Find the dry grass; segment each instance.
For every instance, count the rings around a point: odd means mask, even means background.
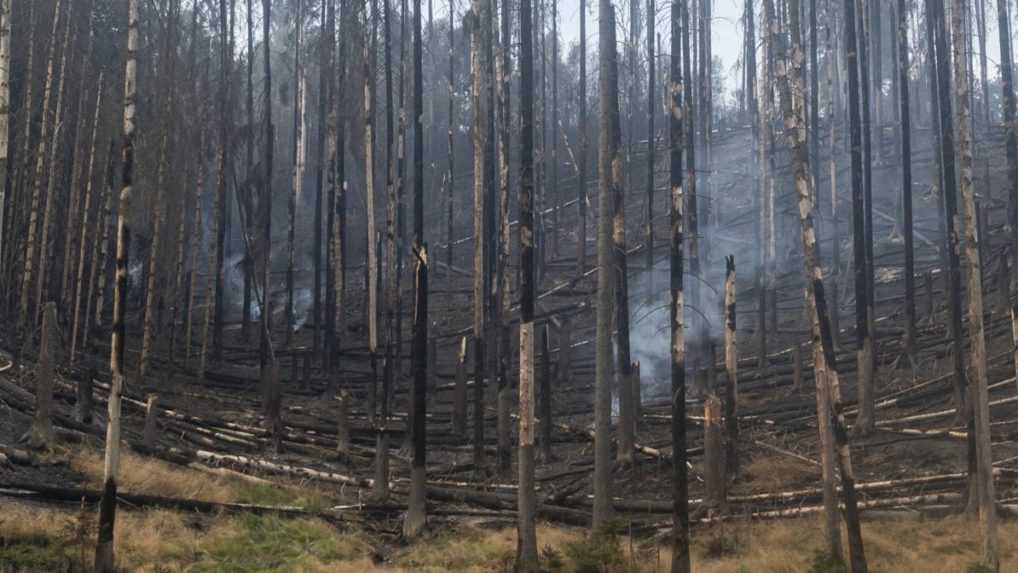
[[[741,470],[739,478],[732,487],[731,493],[735,495],[783,491],[813,485],[820,479],[820,468],[789,456],[783,456],[779,454],[762,454],[754,456]]]
[[[237,497],[241,485],[240,481],[186,469],[157,459],[138,456],[128,452],[122,453],[118,477],[118,487],[125,492],[176,497],[223,503],[234,501]],[[81,449],[68,454],[68,460],[72,468],[84,475],[90,487],[98,489],[102,487],[103,469],[103,460],[102,453],[91,449]]]
[[[127,572],[185,571],[193,573],[268,572],[356,573],[451,572],[479,573],[511,571],[516,545],[515,528],[492,530],[466,524],[440,529],[411,544],[381,550],[387,555],[385,564],[376,563],[376,550],[366,533],[341,531],[318,519],[287,519],[276,516],[232,515],[200,515],[163,510],[119,511],[116,537],[118,561]],[[698,573],[808,573],[816,552],[824,547],[822,522],[817,516],[777,521],[732,522],[694,531],[692,547],[694,567]],[[871,572],[913,573],[938,571],[962,573],[979,559],[979,527],[966,518],[925,519],[911,516],[866,522],[863,533]],[[34,505],[6,504],[0,515],[0,569],[83,571],[78,564],[90,562],[94,544],[94,505],[80,511],[56,510]],[[255,484],[229,476],[216,476],[130,455],[125,456],[121,481],[127,491],[224,501],[250,500],[256,503],[287,503],[305,492],[290,487]],[[670,553],[666,547],[630,541],[623,536],[609,540],[593,538],[585,530],[539,526],[537,535],[543,566],[552,573],[581,573],[583,561],[593,555],[611,555],[617,564],[603,571],[618,573],[646,573],[670,570]],[[754,490],[784,488],[813,478],[814,468],[778,457],[759,457],[747,465],[745,483]],[[1001,521],[999,535],[1003,571],[1018,571],[1018,521]],[[96,452],[71,454],[70,463],[97,486],[101,473],[101,460]]]

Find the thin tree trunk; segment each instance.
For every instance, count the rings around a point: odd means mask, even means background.
[[[455,197],[455,172],[454,167],[455,149],[454,145],[455,121],[455,96],[456,92],[455,81],[455,11],[454,0],[448,0],[449,19],[448,58],[448,114],[447,137],[448,158],[447,171],[447,191],[446,238],[447,242],[446,263],[450,268],[454,262],[454,219]]]
[[[909,96],[909,75],[908,16],[906,0],[898,0],[897,6],[898,16],[897,36],[899,115],[901,119],[901,133],[902,197],[904,225],[905,267],[905,307],[904,311],[905,329],[903,344],[906,354],[914,371],[918,364],[916,346],[917,337],[915,321],[915,274],[912,195],[911,150],[911,116]]]
[[[365,262],[367,269],[367,299],[368,342],[370,358],[370,373],[368,406],[369,420],[374,423],[377,396],[378,310],[378,279],[377,226],[375,210],[375,160],[374,156],[375,140],[375,115],[374,111],[375,89],[375,65],[373,43],[377,27],[377,17],[374,0],[365,4],[365,8],[371,6],[371,14],[365,14],[365,19],[370,18],[370,28],[365,21],[365,29],[371,30],[371,38],[365,38],[362,55],[364,82],[363,89],[364,99],[364,145],[365,165],[364,170],[366,194],[367,238],[366,258]]]
[[[873,333],[873,314],[871,274],[872,254],[872,201],[871,182],[870,83],[868,73],[867,42],[871,36],[865,29],[865,11],[859,2],[851,15],[859,25],[862,37],[860,42],[857,34],[846,33],[850,84],[849,91],[850,105],[861,106],[862,117],[859,122],[851,124],[852,148],[853,245],[856,303],[857,383],[859,398],[859,411],[853,430],[857,436],[867,436],[875,430],[874,404],[875,400],[874,378],[875,360]],[[852,71],[854,65],[858,65],[856,88],[851,87]],[[860,155],[856,155],[856,146],[860,146]],[[852,95],[859,99],[853,104]],[[874,74],[879,73],[874,65]],[[846,12],[846,20],[851,16]]]
[[[172,86],[164,101],[164,115],[160,147],[151,239],[150,244],[144,309],[142,347],[139,363],[139,378],[144,381],[147,373],[156,329],[163,326],[156,323],[156,300],[162,298],[162,288],[159,264],[163,261],[161,256],[163,227],[166,216],[166,174],[171,153],[173,124],[176,120],[176,97],[172,90],[176,85],[176,48],[167,50],[164,63],[168,68],[168,85]],[[170,11],[170,22],[166,46],[176,46],[176,15],[172,5]]]
[[[492,311],[498,325],[499,347],[497,355],[498,372],[497,421],[497,439],[500,469],[505,469],[501,462],[511,458],[510,413],[512,402],[512,389],[509,383],[509,370],[512,359],[512,352],[510,347],[511,329],[505,318],[509,314],[510,302],[510,274],[508,270],[511,250],[509,219],[511,123],[511,60],[510,56],[512,15],[510,2],[504,0],[501,5],[501,36],[496,67],[498,90],[498,141],[499,203],[500,207],[499,246],[495,287],[497,295]]]
[[[999,571],[1000,565],[998,550],[990,428],[990,417],[987,384],[987,362],[983,310],[982,268],[978,229],[978,213],[974,197],[971,103],[967,79],[969,60],[964,50],[966,4],[960,0],[952,0],[951,26],[953,45],[955,107],[957,111],[958,154],[960,161],[960,178],[964,223],[964,245],[968,268],[968,299],[969,345],[971,356],[971,371],[970,400],[974,422],[969,423],[970,445],[973,424],[975,431],[975,454],[976,466],[975,487],[968,495],[977,499],[982,537],[983,562],[993,571]]]
[[[684,294],[683,265],[684,202],[682,146],[683,126],[682,87],[683,78],[681,65],[682,47],[680,24],[683,0],[671,0],[670,20],[671,44],[667,111],[669,119],[670,219],[670,339],[671,435],[673,452],[672,469],[672,512],[673,528],[671,538],[672,560],[670,573],[690,573],[691,569],[686,435],[685,386]]]
[[[1005,146],[1006,151],[1008,191],[1007,196],[1007,220],[1010,230],[1010,234],[1006,250],[1011,279],[1009,287],[1010,294],[1018,290],[1018,219],[1018,124],[1016,124],[1016,101],[1013,76],[1013,59],[1010,30],[1009,4],[1007,0],[997,0],[997,12],[998,20],[1003,123],[1006,131]],[[1018,304],[1011,304],[1012,340],[1015,348],[1014,361],[1014,369],[1018,374]]]
[[[385,115],[386,191],[387,195],[386,210],[386,242],[387,276],[385,322],[386,339],[385,344],[385,362],[383,371],[382,418],[376,422],[378,429],[376,436],[376,472],[375,495],[383,499],[387,494],[386,488],[378,483],[388,481],[381,466],[385,466],[386,474],[388,463],[386,427],[388,419],[387,400],[395,378],[395,358],[397,335],[395,331],[395,315],[398,305],[398,269],[396,237],[397,217],[397,187],[393,179],[398,176],[395,155],[393,135],[393,83],[391,49],[391,10],[389,0],[383,2],[383,15],[384,39],[383,44],[385,67],[385,99],[386,111]]]
[[[726,379],[726,393],[724,418],[726,427],[727,441],[726,459],[727,475],[735,477],[739,471],[738,455],[739,433],[738,408],[738,388],[737,367],[738,363],[736,319],[736,284],[735,255],[728,255],[726,259],[726,271],[724,287],[724,335]]]
[[[303,14],[303,0],[297,0],[295,25],[294,86],[294,139],[292,149],[292,185],[288,205],[288,259],[286,280],[287,284],[287,317],[286,346],[291,346],[296,320],[294,304],[295,273],[296,209],[302,194],[305,163],[305,88],[306,88],[302,62]],[[374,235],[372,225],[373,211],[369,211],[369,249],[373,244],[372,239]],[[368,197],[368,204],[373,205],[373,186],[369,186]],[[366,149],[371,149],[372,140],[366,134]],[[371,322],[368,327],[374,332],[375,325]],[[369,274],[374,267],[369,265]]]
[[[274,127],[272,121],[272,105],[266,105],[263,115],[263,124],[265,143],[265,154],[263,162],[264,174],[262,180],[262,189],[259,209],[262,216],[261,226],[262,228],[261,267],[263,278],[263,291],[261,308],[260,379],[264,381],[274,380],[274,364],[269,365],[269,351],[271,347],[272,317],[270,303],[272,299],[271,278],[271,233],[272,211],[272,178],[274,155]],[[271,0],[262,0],[264,83],[264,102],[272,102],[271,52],[270,48],[271,8]]]
[[[404,536],[415,537],[426,527],[427,513],[425,499],[426,475],[426,390],[427,372],[426,349],[428,337],[428,259],[427,246],[424,241],[423,206],[423,99],[421,0],[414,0],[415,8],[413,16],[413,161],[414,202],[414,233],[415,251],[417,256],[415,306],[413,336],[413,406],[414,410],[413,431],[413,455],[411,467],[411,487],[406,518],[403,525]]]
[[[579,43],[580,47],[579,62],[579,111],[577,127],[579,134],[578,187],[578,198],[577,203],[579,213],[577,247],[577,277],[582,277],[586,271],[587,245],[587,213],[588,209],[587,182],[587,154],[588,144],[587,140],[588,126],[587,101],[587,70],[586,61],[587,57],[586,30],[587,0],[580,0],[580,32]]]
[[[248,239],[254,241],[254,207],[252,199],[257,185],[254,181],[254,144],[256,129],[256,125],[254,117],[253,73],[255,61],[254,44],[254,25],[252,0],[246,1],[247,57],[245,112],[248,129],[245,140],[247,177],[251,182],[247,187],[244,196],[244,202],[247,215],[245,219],[244,232]],[[251,310],[252,304],[252,280],[255,275],[254,263],[249,254],[243,262],[245,268],[242,315],[241,334],[242,340],[248,341],[249,336],[249,329],[252,316]]]
[[[784,119],[786,139],[792,154],[793,173],[798,199],[807,288],[807,301],[811,323],[812,341],[816,379],[818,383],[818,417],[830,421],[833,438],[837,450],[849,547],[849,564],[853,573],[864,573],[867,569],[859,520],[854,478],[844,416],[840,400],[839,381],[824,293],[822,269],[819,262],[818,249],[814,225],[813,184],[810,174],[805,110],[803,98],[793,98],[793,94],[803,94],[803,90],[799,0],[791,0],[789,9],[792,52],[777,59]],[[845,0],[845,11],[850,63],[855,54],[852,45],[855,33],[852,17],[852,0]],[[833,506],[825,504],[829,519],[839,513],[836,502]],[[824,427],[821,434],[822,449],[832,439]],[[852,106],[853,123],[858,124],[858,106]],[[829,538],[829,546],[833,552],[838,549],[836,540]],[[853,161],[857,158],[858,147],[853,146]],[[850,64],[850,81],[855,71]],[[833,553],[839,559],[841,554]],[[828,526],[828,536],[832,528]]]
[[[78,337],[80,330],[81,306],[85,288],[83,281],[85,264],[88,247],[86,240],[88,233],[91,229],[90,220],[92,205],[96,143],[97,143],[102,106],[102,93],[104,72],[99,72],[88,165],[86,172],[87,178],[83,209],[83,222],[81,226],[78,254],[77,274],[75,284],[74,306],[71,337],[70,364],[75,365],[78,346]],[[98,248],[93,248],[93,258],[98,257],[99,252]]]
[[[520,0],[521,74],[520,94],[521,100],[521,141],[520,192],[519,196],[520,218],[519,244],[520,248],[520,294],[521,298],[519,396],[519,448],[518,461],[519,479],[517,524],[518,538],[515,570],[520,573],[535,573],[539,570],[536,533],[535,450],[535,387],[534,383],[535,337],[534,313],[535,293],[534,212],[534,162],[533,41],[531,0]],[[504,38],[503,43],[508,42],[510,38]]]
[[[114,569],[114,537],[118,472],[120,452],[120,432],[121,402],[124,385],[125,321],[127,297],[128,259],[130,248],[131,229],[129,217],[131,207],[134,171],[134,145],[137,84],[138,14],[138,0],[129,0],[128,11],[128,25],[127,58],[125,70],[124,131],[122,153],[122,189],[120,196],[117,231],[116,280],[115,288],[110,367],[112,372],[111,385],[108,402],[109,412],[107,425],[102,498],[99,505],[98,531],[94,567],[98,573],[111,573]]]
[[[617,78],[613,75],[614,67],[612,63],[615,56],[613,7],[610,0],[599,0],[599,93],[601,94],[599,116],[599,188],[597,301],[596,322],[596,361],[594,413],[595,423],[595,450],[593,523],[595,528],[605,526],[612,513],[611,491],[612,471],[611,448],[611,390],[613,377],[611,340],[613,307],[615,301],[616,275],[613,268],[617,263],[612,240],[613,208],[613,174],[622,167],[613,163],[621,160],[615,148],[613,104],[612,95],[617,89]]]
[[[610,66],[609,91],[600,93],[602,98],[608,97],[608,112],[611,116],[609,137],[610,167],[612,253],[614,257],[614,305],[617,353],[617,364],[615,377],[619,400],[619,429],[617,457],[619,463],[628,466],[634,464],[634,413],[632,381],[633,373],[630,348],[627,261],[625,231],[625,195],[623,187],[623,173],[624,161],[621,138],[621,117],[618,82],[619,72],[617,51],[613,49],[607,54]],[[631,56],[631,62],[635,66],[635,56]],[[611,31],[614,39],[615,29],[613,24]],[[601,215],[607,217],[608,211]],[[612,14],[614,20],[614,8]]]
[[[105,187],[103,193],[105,200],[101,212],[98,216],[100,242],[95,248],[91,263],[87,301],[84,317],[82,349],[90,349],[89,340],[91,335],[98,332],[100,328],[103,303],[106,289],[106,274],[108,255],[109,238],[112,215],[112,208],[115,180],[115,140],[111,138],[107,153]],[[93,319],[92,306],[93,299],[96,301],[96,312]],[[97,272],[99,278],[96,280]]]
[[[55,143],[56,137],[50,133],[50,103],[54,74],[54,60],[61,13],[62,0],[57,0],[54,15],[47,61],[47,71],[43,99],[39,144],[35,157],[36,165],[30,209],[28,233],[25,242],[26,250],[22,280],[19,313],[18,330],[22,339],[28,336],[30,305],[29,294],[36,266],[40,264],[44,254],[39,250],[36,238],[39,222],[39,205],[41,200],[43,171],[46,144],[52,139]],[[28,145],[26,142],[25,157],[27,173],[29,157]],[[30,133],[31,119],[26,120],[28,133]],[[70,21],[70,14],[64,16]],[[40,260],[36,262],[37,251]],[[31,86],[31,76],[29,76],[29,86]],[[26,136],[26,141],[31,138]]]
[[[7,174],[8,148],[10,144],[10,32],[11,28],[10,15],[10,0],[1,0],[0,5],[0,175],[4,177],[4,182],[0,184],[0,262],[6,261],[5,256],[8,245],[4,238],[5,221],[4,216],[8,200],[8,193]],[[32,76],[26,76],[28,84],[32,84]],[[22,121],[31,124],[32,120],[26,117]],[[33,50],[30,45],[29,52]]]
[[[646,192],[647,196],[646,235],[646,268],[648,275],[648,293],[655,293],[654,282],[655,277],[654,268],[654,222],[656,141],[655,121],[657,98],[655,44],[654,40],[655,32],[656,9],[655,0],[647,0],[647,22],[646,45],[648,69],[647,110],[647,169]]]
[[[474,237],[473,316],[475,389],[474,394],[474,462],[479,468],[483,463],[484,454],[483,439],[483,428],[484,420],[483,403],[485,372],[485,353],[486,319],[484,279],[486,268],[485,259],[487,238],[484,233],[485,168],[488,128],[486,124],[488,115],[484,107],[484,96],[487,92],[486,65],[482,52],[485,41],[484,34],[488,28],[490,4],[485,0],[471,0],[471,45],[470,49],[472,85],[471,89],[473,136],[473,178],[474,208],[473,215]],[[498,465],[499,469],[508,468],[508,460],[504,457],[506,453],[499,450]]]

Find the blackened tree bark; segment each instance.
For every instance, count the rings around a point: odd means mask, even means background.
[[[865,81],[860,82],[860,76],[865,76],[865,53],[858,47],[865,42],[860,42],[857,32],[858,14],[856,3],[846,0],[845,17],[845,36],[847,56],[850,136],[851,176],[853,215],[853,256],[856,302],[857,380],[859,399],[859,410],[854,429],[857,435],[864,436],[875,430],[873,372],[874,356],[873,339],[869,329],[871,312],[868,265],[866,215],[867,210],[865,176],[866,145],[864,123],[868,114],[864,110],[860,117],[860,108],[869,104],[865,92],[868,86]]]
[[[672,552],[671,573],[687,573],[691,572],[688,485],[686,442],[684,304],[683,265],[684,200],[682,151],[683,145],[682,69],[681,64],[682,48],[680,22],[683,0],[671,0],[671,45],[668,98],[670,179],[670,323],[671,433],[673,453],[672,476],[673,529],[671,538]]]
[[[412,537],[420,533],[426,525],[426,511],[425,498],[426,476],[425,462],[426,450],[426,398],[427,368],[426,351],[428,336],[428,262],[427,246],[424,241],[423,212],[424,195],[423,190],[423,90],[421,20],[421,0],[414,0],[413,30],[413,151],[414,213],[414,242],[417,256],[415,306],[413,336],[413,406],[414,410],[413,431],[413,456],[411,470],[411,490],[408,502],[408,510],[403,529],[405,536]]]
[[[587,217],[587,150],[588,146],[587,139],[588,122],[587,111],[587,70],[586,61],[587,57],[586,30],[587,0],[580,0],[580,32],[579,89],[577,90],[579,98],[579,107],[577,127],[579,134],[578,184],[578,198],[577,202],[579,217],[577,228],[578,232],[577,245],[577,277],[582,277],[586,269]]]
[[[978,217],[973,180],[972,129],[971,106],[968,77],[969,57],[965,50],[967,2],[952,0],[951,20],[954,72],[954,101],[956,109],[961,192],[964,222],[963,226],[965,255],[967,262],[969,345],[971,356],[971,376],[970,399],[972,419],[969,424],[969,448],[975,433],[975,452],[969,452],[969,459],[975,458],[976,474],[973,484],[970,468],[970,507],[977,505],[981,525],[983,561],[991,571],[1000,571],[996,525],[996,514],[991,446],[989,401],[987,386],[987,361],[983,309],[982,263],[980,254]]]
[[[648,274],[648,291],[654,294],[654,215],[656,142],[655,121],[657,97],[655,44],[656,10],[655,0],[647,0],[647,22],[646,45],[648,69],[647,110],[647,163],[646,198],[647,206],[646,251],[646,267]]]
[[[630,346],[627,263],[625,229],[625,197],[623,185],[623,174],[624,162],[621,137],[621,116],[618,85],[619,69],[617,52],[613,50],[608,53],[610,68],[610,92],[601,92],[601,98],[608,98],[608,112],[611,116],[610,121],[609,143],[611,156],[609,173],[612,205],[612,246],[614,258],[615,317],[617,356],[615,379],[618,391],[620,415],[617,459],[624,467],[634,463],[634,412],[633,371]],[[631,55],[631,62],[635,67],[635,56]],[[614,24],[611,30],[614,39],[615,31]]]
[[[913,370],[917,367],[915,309],[915,273],[913,227],[911,154],[911,116],[909,94],[908,6],[906,0],[898,0],[897,5],[898,20],[897,25],[897,45],[899,94],[899,115],[901,119],[901,134],[902,201],[904,225],[905,271],[905,307],[904,311],[905,329],[903,344],[906,355]]]
[[[485,305],[486,295],[484,279],[487,267],[485,260],[487,238],[484,233],[485,177],[487,154],[488,116],[484,103],[487,92],[486,63],[482,47],[486,43],[485,34],[490,31],[490,3],[486,0],[471,0],[471,69],[472,79],[471,90],[473,157],[473,181],[474,203],[473,217],[474,237],[473,315],[474,353],[474,462],[479,468],[484,462],[483,434],[484,416],[483,404],[485,373],[485,346],[487,309]],[[500,455],[498,466],[503,469],[508,466]]]
[[[120,452],[120,421],[122,393],[124,388],[125,321],[127,294],[128,257],[130,249],[131,228],[129,217],[132,197],[134,170],[134,145],[137,83],[138,13],[138,0],[129,0],[128,11],[128,25],[127,58],[125,70],[124,127],[122,151],[122,188],[120,196],[117,230],[116,274],[110,366],[112,373],[108,404],[109,414],[107,423],[103,494],[100,502],[97,540],[94,566],[98,573],[111,573],[114,569],[114,535],[116,511],[117,480]]]
[[[539,570],[536,533],[535,452],[534,382],[535,336],[534,313],[535,302],[534,203],[534,147],[533,52],[532,13],[530,0],[521,0],[520,5],[521,124],[520,209],[520,291],[521,301],[519,398],[519,448],[518,461],[519,477],[517,525],[518,533],[516,572],[535,573]]]
[[[612,237],[613,211],[613,170],[622,168],[615,161],[622,162],[614,145],[612,103],[611,94],[617,90],[617,78],[613,76],[616,47],[614,41],[614,11],[610,0],[599,0],[599,90],[600,96],[599,123],[599,187],[597,304],[596,321],[596,360],[594,417],[595,421],[595,448],[593,524],[595,528],[605,525],[612,513],[611,490],[611,390],[613,374],[612,346],[611,342],[613,307],[616,285],[615,265],[617,264]]]
[[[1015,262],[1018,258],[1018,124],[1016,124],[1016,99],[1014,91],[1012,47],[1011,43],[1009,6],[1007,0],[997,0],[1000,59],[1000,73],[1002,92],[1002,113],[1006,136],[1005,141],[1007,168],[1008,193],[1007,197],[1008,209],[1007,219],[1010,229],[1007,251],[1007,259],[1011,278],[1009,288],[1010,293],[1014,293],[1018,288],[1018,266]],[[1012,338],[1015,348],[1013,361],[1016,373],[1018,373],[1018,304],[1011,304]]]
[[[818,387],[818,417],[829,420],[831,433],[837,450],[845,517],[849,547],[849,564],[853,573],[864,573],[867,569],[859,519],[854,476],[845,420],[840,399],[839,378],[832,341],[815,230],[814,226],[813,183],[810,175],[802,67],[804,58],[801,41],[799,0],[789,0],[789,17],[791,37],[791,54],[776,59],[786,139],[792,155],[793,176],[797,193],[807,288],[807,301],[810,316],[815,375]],[[839,511],[836,503],[826,507],[829,516],[837,516]],[[845,0],[846,21],[851,22],[851,0]],[[827,442],[832,436],[822,429],[821,442]],[[845,34],[850,38],[854,36],[854,30],[849,23]],[[854,56],[849,42],[849,57]],[[835,540],[829,540],[833,548]]]

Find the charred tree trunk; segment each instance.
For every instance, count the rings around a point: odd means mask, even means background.
[[[81,226],[78,254],[77,274],[75,284],[74,306],[71,336],[70,364],[75,365],[80,327],[82,298],[85,294],[84,271],[88,247],[86,240],[88,233],[92,228],[90,224],[93,198],[93,171],[95,163],[95,153],[102,107],[103,71],[99,73],[91,140],[90,151],[87,172],[87,178],[83,209],[83,222]],[[92,256],[96,259],[99,255],[99,249],[94,247]],[[4,172],[0,166],[0,173]]]
[[[736,320],[736,284],[735,255],[728,255],[726,259],[726,273],[724,287],[724,333],[726,384],[725,410],[724,417],[727,437],[726,462],[728,476],[735,476],[738,472],[738,453],[739,433],[738,410],[738,387],[737,368],[738,362]]]
[[[1018,217],[1018,124],[1016,124],[1016,99],[1014,90],[1012,46],[1011,42],[1009,5],[1007,0],[997,0],[997,8],[1000,54],[1000,71],[1002,94],[1002,113],[1006,136],[1005,141],[1008,191],[1007,200],[1007,220],[1010,230],[1006,251],[1011,278],[1009,288],[1010,293],[1014,293],[1018,288]],[[1012,340],[1015,348],[1014,361],[1014,369],[1018,374],[1018,305],[1011,304]]]
[[[536,531],[535,454],[535,386],[534,382],[535,364],[535,336],[534,313],[535,293],[534,212],[534,153],[533,48],[532,13],[530,0],[521,0],[520,5],[521,124],[520,211],[520,292],[521,296],[519,402],[519,450],[518,459],[519,479],[517,529],[518,533],[516,571],[522,573],[535,573],[539,570]]]
[[[685,386],[684,294],[683,273],[684,194],[683,183],[682,139],[683,131],[682,84],[683,78],[681,66],[682,48],[680,23],[683,0],[672,0],[670,17],[671,29],[671,44],[668,95],[670,183],[670,347],[671,413],[671,433],[673,453],[672,470],[672,512],[673,528],[671,538],[672,558],[671,573],[691,573],[686,435]]]
[[[286,346],[291,346],[296,320],[294,305],[295,272],[296,208],[302,195],[305,163],[305,85],[302,61],[303,17],[303,0],[296,0],[294,74],[294,138],[292,148],[292,179],[288,205],[288,258],[286,280],[287,290],[286,317],[287,315]],[[373,212],[370,208],[373,204],[373,186],[369,185],[367,201],[369,206],[369,254],[373,243]],[[365,132],[366,157],[370,157],[372,142],[370,129]],[[369,330],[374,331],[374,313],[369,317]],[[369,301],[373,300],[374,290],[368,290]],[[366,118],[370,117],[370,108],[366,108]],[[373,257],[369,261],[369,274],[374,267],[370,266]],[[375,306],[370,301],[369,307]],[[369,280],[370,285],[376,284]]]
[[[375,72],[373,43],[377,30],[377,17],[375,0],[371,0],[370,4],[365,2],[365,30],[371,29],[371,37],[365,37],[362,51],[364,108],[364,141],[367,232],[365,265],[367,269],[366,294],[368,301],[367,309],[368,343],[370,358],[370,372],[368,406],[369,421],[373,422],[376,414],[378,341],[378,276],[377,227],[375,211],[375,178],[374,139],[375,119],[374,115],[375,85]],[[370,5],[370,15],[366,12]],[[370,24],[366,21],[370,17]]]
[[[496,359],[498,372],[497,420],[499,467],[503,470],[502,460],[509,460],[511,447],[510,414],[512,402],[512,389],[509,383],[509,371],[512,359],[511,340],[511,328],[507,319],[510,307],[510,275],[509,268],[511,249],[511,238],[509,221],[511,122],[511,36],[512,14],[510,2],[504,1],[500,5],[501,14],[499,51],[496,67],[497,94],[499,197],[499,248],[495,282],[496,299],[492,311],[498,325],[499,346]]]
[[[46,146],[52,139],[55,145],[56,137],[49,132],[51,128],[50,115],[50,104],[54,75],[54,62],[61,12],[62,0],[57,0],[54,12],[53,23],[47,60],[47,72],[44,89],[39,142],[36,154],[36,167],[32,191],[28,231],[25,241],[26,254],[24,260],[24,269],[21,281],[21,295],[19,299],[19,309],[18,330],[21,340],[29,336],[30,290],[35,272],[35,268],[41,264],[44,254],[40,251],[36,239],[39,223],[39,206],[42,194],[43,169]],[[27,171],[29,158],[28,143],[26,142],[25,158]],[[31,118],[26,122],[30,131]],[[70,21],[70,13],[64,16]],[[26,141],[31,138],[26,136]],[[36,261],[37,252],[39,257]]]
[[[972,448],[972,434],[975,433],[975,452],[969,454],[970,459],[975,458],[976,473],[974,487],[969,493],[970,501],[976,498],[981,527],[983,550],[982,561],[994,572],[1000,568],[996,527],[996,515],[990,429],[990,416],[987,383],[987,361],[983,311],[982,267],[979,242],[978,217],[973,180],[972,129],[971,107],[968,78],[969,57],[965,50],[967,2],[953,0],[951,18],[954,71],[954,101],[957,112],[958,155],[960,162],[960,178],[964,223],[964,246],[968,269],[968,299],[969,345],[971,356],[971,372],[970,399],[972,420],[969,424],[969,444]]]
[[[613,191],[614,171],[621,169],[616,143],[614,125],[617,117],[613,114],[613,95],[617,90],[617,78],[613,75],[616,50],[614,39],[614,10],[610,0],[599,0],[598,20],[599,30],[599,90],[600,96],[599,125],[599,200],[597,264],[596,357],[594,418],[595,428],[595,445],[593,524],[595,528],[604,526],[611,516],[613,509],[611,499],[612,473],[611,447],[612,435],[611,410],[613,371],[612,346],[611,342],[613,309],[615,300],[617,258],[614,252],[612,227],[614,200]]]
[[[5,179],[0,184],[0,262],[7,260],[5,256],[9,244],[4,241],[5,217],[5,212],[8,202],[8,187],[7,180],[9,167],[10,119],[10,88],[9,84],[11,53],[10,45],[11,27],[11,0],[1,0],[0,5],[0,175]],[[30,124],[31,120],[27,118],[23,120]],[[31,76],[28,76],[28,83],[31,84]]]
[[[805,93],[802,72],[803,55],[801,42],[799,0],[791,0],[789,8],[792,54],[777,59],[786,138],[792,155],[792,166],[798,201],[804,258],[815,372],[818,388],[818,417],[829,421],[830,429],[821,428],[821,447],[829,451],[827,444],[833,441],[837,452],[849,548],[849,564],[853,573],[865,573],[867,566],[862,541],[855,487],[855,481],[845,421],[840,398],[839,379],[824,295],[823,276],[814,226],[813,183],[810,176],[805,107],[801,95]],[[850,60],[855,56],[851,40],[854,36],[852,0],[845,0],[846,35],[850,40],[848,53]],[[829,547],[837,559],[840,538],[834,539],[835,528],[828,525]],[[831,504],[828,499],[825,505],[829,521],[836,521],[839,511],[837,503]],[[858,107],[853,107],[850,113],[858,123]],[[853,70],[850,64],[850,79]]]
[[[473,222],[474,237],[473,314],[474,356],[474,463],[479,467],[484,463],[483,430],[484,423],[485,341],[486,333],[485,276],[487,266],[485,260],[487,238],[484,233],[485,197],[485,164],[487,157],[488,115],[484,107],[485,96],[488,91],[485,70],[487,61],[483,54],[483,47],[486,41],[484,35],[490,28],[489,4],[487,0],[471,0],[471,44],[470,48],[472,84],[471,89],[473,156],[473,187],[474,199]],[[505,470],[508,466],[504,460],[505,452],[499,451],[498,467]]]
[[[426,524],[425,488],[426,484],[426,394],[427,372],[426,350],[428,337],[428,259],[427,246],[424,240],[423,213],[423,106],[422,44],[421,31],[421,0],[415,0],[413,20],[413,141],[414,223],[414,239],[417,258],[415,304],[413,338],[413,406],[414,410],[413,429],[413,455],[411,467],[411,487],[407,513],[403,528],[404,536],[413,537],[422,532]]]
[[[912,200],[911,120],[909,89],[908,9],[906,0],[898,0],[897,44],[899,95],[899,115],[901,119],[901,132],[902,202],[904,223],[905,273],[905,307],[904,311],[905,331],[902,343],[913,370],[917,367],[915,308],[915,273]]]
[[[114,569],[114,536],[117,488],[117,478],[120,454],[120,432],[121,402],[124,385],[125,315],[127,299],[127,279],[131,232],[129,217],[131,206],[133,181],[136,98],[137,90],[138,0],[129,0],[128,11],[128,25],[127,58],[125,70],[124,131],[122,153],[122,189],[120,196],[117,230],[116,276],[110,366],[112,373],[112,379],[108,402],[109,415],[107,424],[103,495],[99,505],[98,531],[94,567],[98,573],[111,573]]]
[[[647,210],[646,219],[647,223],[646,232],[646,268],[648,275],[648,293],[655,293],[654,282],[655,277],[654,268],[654,223],[655,179],[656,138],[655,121],[657,98],[655,43],[656,9],[655,0],[647,0],[647,19],[646,46],[648,67],[647,112],[647,167],[646,196]]]
[[[871,142],[870,117],[870,84],[868,71],[867,42],[871,35],[863,31],[860,42],[853,26],[846,29],[849,75],[849,105],[861,109],[861,118],[850,126],[852,147],[853,246],[856,302],[857,380],[859,399],[859,412],[853,430],[857,436],[867,436],[875,430],[874,406],[875,400],[874,376],[875,356],[873,329],[872,241]],[[861,30],[866,30],[863,22],[866,13],[859,2],[851,14],[845,13],[846,22],[851,15]],[[852,87],[853,66],[859,66],[856,72],[856,88]],[[856,145],[860,147],[857,157]]]
[[[579,111],[577,127],[579,134],[578,186],[578,200],[577,200],[579,219],[577,227],[578,232],[577,245],[577,277],[582,277],[586,270],[587,224],[588,199],[587,194],[587,135],[588,125],[587,102],[587,71],[586,24],[587,0],[580,0],[580,32],[579,43],[580,47],[579,74]]]
[[[456,92],[455,81],[455,11],[454,0],[448,0],[449,4],[448,73],[448,115],[447,138],[448,157],[447,170],[447,192],[446,235],[447,244],[446,263],[450,268],[454,262],[454,218],[455,196],[455,173],[454,169],[455,147],[454,142],[455,124],[455,96]]]

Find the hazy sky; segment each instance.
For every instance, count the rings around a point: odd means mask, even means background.
[[[743,10],[743,0],[714,0],[712,33],[712,49],[715,56],[720,57],[723,63],[729,89],[734,88],[738,83],[731,68],[739,58],[742,50],[742,29],[740,21]],[[562,54],[567,53],[568,46],[579,41],[579,20],[580,0],[559,0],[558,7],[560,20],[559,27],[563,45]],[[655,0],[657,7],[657,32],[661,34],[664,53],[668,54],[669,40],[669,20],[670,4],[669,0]],[[597,33],[597,0],[587,0],[588,17],[587,21],[588,49],[592,52],[596,49]],[[620,12],[625,11],[628,18],[628,0],[617,0],[615,4]],[[645,12],[647,0],[637,0],[641,7],[641,14]],[[645,25],[640,28],[645,33]]]

